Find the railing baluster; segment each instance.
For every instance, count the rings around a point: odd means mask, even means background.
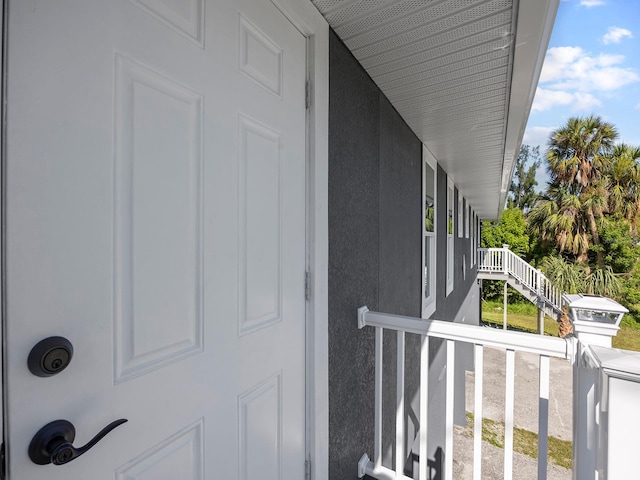
[[[515,365],[515,351],[507,348],[506,353],[505,386],[505,425],[504,448],[504,480],[511,480],[513,473],[513,451],[514,401]]]
[[[475,360],[474,411],[474,457],[473,478],[476,480],[481,480],[482,452],[482,417],[483,419],[482,404],[483,376],[483,345],[475,344]]]
[[[429,480],[428,475],[428,395],[429,373],[429,337],[423,334],[421,345],[420,374],[420,402],[419,406],[420,414],[419,447],[419,480]]]
[[[419,403],[420,421],[418,436],[419,444],[419,466],[416,478],[420,480],[428,480],[432,470],[429,466],[428,424],[429,347],[430,337],[445,339],[446,351],[445,420],[444,479],[452,480],[454,451],[453,445],[455,353],[456,341],[468,342],[474,344],[475,369],[474,444],[473,479],[478,480],[482,478],[483,362],[484,345],[506,349],[505,362],[505,393],[504,480],[511,480],[513,476],[515,350],[535,353],[540,356],[538,478],[546,480],[548,439],[549,357],[570,358],[573,351],[567,341],[557,338],[532,336],[511,332],[489,332],[482,327],[371,312],[363,306],[358,312],[358,324],[361,329],[367,326],[375,327],[375,384],[374,429],[374,461],[370,461],[365,452],[358,463],[358,477],[368,475],[379,480],[412,480],[403,473],[409,444],[406,435],[405,400],[405,376],[406,332],[421,335]],[[395,464],[393,469],[382,466],[382,396],[383,336],[386,328],[397,332],[397,373],[396,432]]]
[[[403,475],[405,458],[404,450],[404,433],[405,427],[404,416],[404,398],[405,364],[405,331],[397,331],[397,369],[396,414],[396,456],[395,467],[396,475]]]
[[[376,326],[375,333],[375,401],[374,408],[375,412],[374,425],[374,460],[375,468],[379,468],[382,463],[382,384],[383,360],[383,328]]]
[[[453,480],[453,434],[454,412],[454,384],[455,362],[455,341],[451,340],[447,340],[446,345],[446,394],[445,417],[445,465],[444,469],[445,475],[445,480]]]
[[[549,414],[548,410],[549,402],[549,356],[540,355],[539,360],[539,414],[538,437],[538,480],[546,480],[547,475],[548,439],[548,424]]]

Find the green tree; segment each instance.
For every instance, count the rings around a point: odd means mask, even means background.
[[[626,219],[616,216],[609,216],[604,219],[600,227],[602,247],[605,258],[605,263],[611,266],[614,272],[626,274],[632,270],[640,254],[640,248],[638,245],[638,238],[636,234],[630,232],[630,224]]]
[[[483,222],[482,226],[481,245],[484,248],[501,248],[504,244],[508,244],[510,249],[515,253],[523,258],[527,258],[530,250],[526,221],[522,210],[515,208],[509,208],[504,210],[497,225],[490,222]],[[500,298],[502,294],[502,281],[483,280],[483,299],[493,299]],[[517,298],[521,300],[520,294],[510,289],[508,294],[510,299]]]
[[[481,242],[482,247],[487,248],[500,248],[504,244],[508,244],[511,251],[522,257],[527,257],[530,249],[528,232],[524,214],[522,210],[518,208],[509,208],[504,210],[498,223],[493,225],[489,222],[483,222]]]
[[[535,178],[537,170],[541,164],[539,146],[531,147],[528,145],[522,145],[517,159],[507,201],[508,208],[518,208],[526,212],[530,210],[535,204],[538,198],[538,194],[535,189],[538,184]]]
[[[637,235],[640,218],[640,148],[622,143],[614,147],[605,166],[604,174],[607,184],[608,194],[608,210],[611,215],[627,220],[631,233]]]
[[[567,186],[578,192],[587,188],[601,176],[600,168],[602,159],[608,157],[612,151],[614,143],[618,136],[616,128],[611,124],[596,116],[569,118],[566,124],[551,133],[549,143],[549,150],[546,157],[548,162],[549,172],[554,183]]]
[[[578,263],[582,264],[588,275],[590,268],[588,255],[590,250],[595,253],[596,265],[600,270],[605,268],[604,254],[601,244],[598,227],[608,206],[607,180],[603,173],[609,169],[614,142],[618,135],[614,126],[594,116],[570,118],[565,125],[552,132],[546,157],[548,170],[551,178],[546,194],[536,205],[529,216],[529,223],[533,233],[539,235],[544,241],[554,241],[560,253],[572,254]]]
[[[594,294],[612,297],[618,297],[623,291],[623,284],[619,276],[614,273],[610,266],[606,266],[602,268],[586,269],[583,264],[569,262],[561,257],[546,257],[542,264],[541,269],[554,285],[562,291],[568,293],[581,293]]]
[[[586,263],[588,259],[589,242],[588,229],[585,217],[582,213],[582,205],[579,197],[565,187],[553,185],[549,187],[545,193],[528,216],[528,222],[531,234],[540,238],[543,243],[553,243],[560,254],[571,254],[578,263]]]

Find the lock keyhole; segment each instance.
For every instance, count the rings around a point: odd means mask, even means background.
[[[67,367],[70,362],[73,355],[73,348],[71,343],[65,337],[49,337],[39,342],[34,346],[29,355],[28,362],[29,370],[35,375],[41,377],[47,377],[59,373]]]

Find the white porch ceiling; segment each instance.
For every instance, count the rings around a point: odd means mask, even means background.
[[[412,129],[449,175],[482,218],[496,218],[501,212],[527,119],[559,0],[311,0]]]

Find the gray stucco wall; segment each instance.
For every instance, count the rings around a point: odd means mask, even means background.
[[[333,32],[330,39],[329,196],[329,412],[330,456],[329,475],[332,480],[355,479],[357,460],[364,452],[373,453],[374,401],[374,329],[357,329],[356,309],[363,304],[374,310],[419,317],[421,309],[421,144],[404,122]],[[392,459],[393,412],[395,399],[395,334],[384,335],[385,383],[383,405],[385,413],[385,463],[391,465]],[[417,363],[408,357],[407,364],[408,391],[417,391]],[[408,340],[408,350],[416,350],[418,338]],[[408,404],[407,413],[416,416]]]
[[[421,313],[422,249],[422,155],[420,142],[335,34],[330,32],[329,163],[329,477],[333,480],[355,480],[357,461],[364,452],[373,455],[374,402],[374,328],[357,329],[356,308],[366,304],[370,310],[420,317]],[[477,323],[477,304],[475,269],[469,269],[471,239],[455,237],[455,275],[454,292],[446,296],[446,235],[437,235],[436,290],[437,309],[431,318]],[[445,402],[443,375],[445,351],[440,342],[432,340],[429,394],[430,428],[429,462],[442,473],[438,465],[444,459],[440,456],[444,441],[443,407]],[[383,465],[393,466],[393,448],[395,397],[396,335],[390,331],[384,338],[383,432]],[[411,448],[418,426],[419,337],[408,334],[406,352],[406,388],[407,448]],[[439,206],[436,219],[439,232],[446,232],[446,173],[439,166],[437,192]],[[466,365],[467,357],[461,348],[459,368]],[[462,272],[462,252],[467,263],[465,276]],[[457,379],[464,379],[464,372],[457,369]],[[460,398],[456,398],[456,405],[462,405]]]

